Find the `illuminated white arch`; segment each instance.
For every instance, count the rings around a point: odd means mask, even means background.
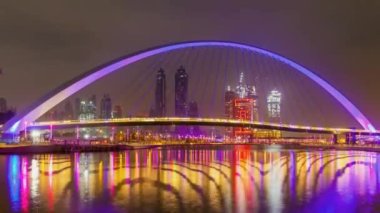
[[[50,93],[37,102],[22,113],[19,114],[4,125],[4,129],[6,133],[16,133],[24,129],[27,123],[33,122],[52,108],[70,96],[97,80],[137,61],[162,53],[185,48],[208,46],[216,46],[238,48],[244,49],[263,55],[270,57],[278,61],[280,61],[292,67],[318,84],[344,106],[349,113],[353,116],[364,129],[372,131],[376,131],[374,127],[365,116],[361,113],[359,109],[355,106],[342,94],[331,85],[308,69],[282,56],[260,48],[254,47],[250,45],[226,41],[192,41],[166,45],[146,50],[126,56],[120,58],[104,65],[98,67],[66,83]]]

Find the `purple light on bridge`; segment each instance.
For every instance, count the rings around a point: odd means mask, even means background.
[[[245,49],[259,54],[268,56],[274,59],[282,62],[292,67],[296,70],[305,75],[319,85],[336,99],[340,103],[344,106],[347,111],[351,114],[364,129],[371,131],[377,131],[365,116],[361,113],[359,109],[355,106],[342,94],[332,86],[311,71],[300,65],[282,56],[263,49],[244,44],[220,41],[195,41],[193,42],[188,42],[166,45],[124,57],[119,60],[106,64],[88,72],[79,78],[66,83],[54,91],[58,91],[47,96],[38,102],[23,113],[21,113],[6,123],[4,128],[6,132],[15,134],[23,129],[21,124],[25,122],[33,122],[52,108],[70,96],[99,79],[135,62],[158,54],[175,50],[193,47],[214,46],[219,46]]]

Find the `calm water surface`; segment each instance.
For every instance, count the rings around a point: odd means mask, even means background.
[[[193,212],[326,212],[373,212],[380,211],[380,155],[376,153],[353,151],[314,151],[282,149],[279,145],[262,148],[248,146],[209,146],[172,148],[101,153],[56,154],[34,155],[0,155],[0,212]]]

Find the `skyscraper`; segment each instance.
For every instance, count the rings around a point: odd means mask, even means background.
[[[281,99],[282,95],[279,91],[275,90],[272,90],[269,94],[267,98],[267,107],[269,120],[272,122],[280,122],[281,120]]]
[[[230,119],[234,118],[233,117],[233,100],[237,98],[237,93],[233,91],[232,91],[230,86],[228,86],[226,91],[225,94],[225,116]]]
[[[233,118],[237,120],[252,121],[253,121],[253,99],[251,98],[235,98],[233,102]],[[252,135],[252,130],[249,128],[237,127],[233,129],[234,136],[248,136]]]
[[[80,109],[79,120],[92,120],[96,118],[96,108],[93,102],[92,101],[88,101],[82,100],[80,103]]]
[[[251,121],[258,121],[259,117],[258,112],[258,102],[257,104],[258,97],[257,95],[255,86],[250,86],[244,83],[244,73],[241,73],[240,76],[239,80],[239,84],[237,85],[236,90],[235,90],[240,99],[241,98],[247,98],[252,99],[253,106],[252,111],[252,117]]]
[[[248,86],[244,81],[244,75],[242,72],[240,75],[239,82],[234,91],[232,90],[230,86],[227,87],[227,91],[225,93],[225,114],[227,118],[241,120],[251,121],[258,120],[258,116],[257,101],[258,97],[256,93],[256,90],[254,86]],[[252,134],[252,130],[249,128],[244,128],[236,127],[234,128],[227,128],[226,131],[232,136],[237,137],[235,136],[250,137]]]
[[[154,115],[158,117],[164,117],[166,114],[166,78],[165,71],[161,68],[157,73],[156,79],[155,98],[155,102]]]
[[[101,100],[100,105],[100,118],[104,119],[108,119],[112,118],[112,101],[109,95],[107,94],[105,94]]]
[[[180,117],[186,117],[187,115],[187,107],[188,87],[188,75],[185,70],[183,66],[180,66],[175,75],[175,116]]]
[[[251,86],[251,87],[248,94],[247,98],[248,98],[252,99],[253,103],[253,114],[252,112],[253,117],[253,121],[257,121],[259,120],[258,103],[258,95],[257,95],[255,86]]]

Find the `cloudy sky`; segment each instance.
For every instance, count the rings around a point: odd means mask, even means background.
[[[84,0],[80,1],[68,0],[39,0],[35,1],[0,1],[0,68],[4,71],[0,78],[0,97],[6,97],[10,105],[22,109],[47,92],[64,82],[98,65],[123,55],[148,47],[180,41],[213,39],[220,40],[229,40],[247,43],[280,53],[315,71],[326,79],[346,95],[379,127],[380,123],[380,83],[380,1],[376,0],[359,1],[355,0],[285,1],[225,0],[160,1]]]

